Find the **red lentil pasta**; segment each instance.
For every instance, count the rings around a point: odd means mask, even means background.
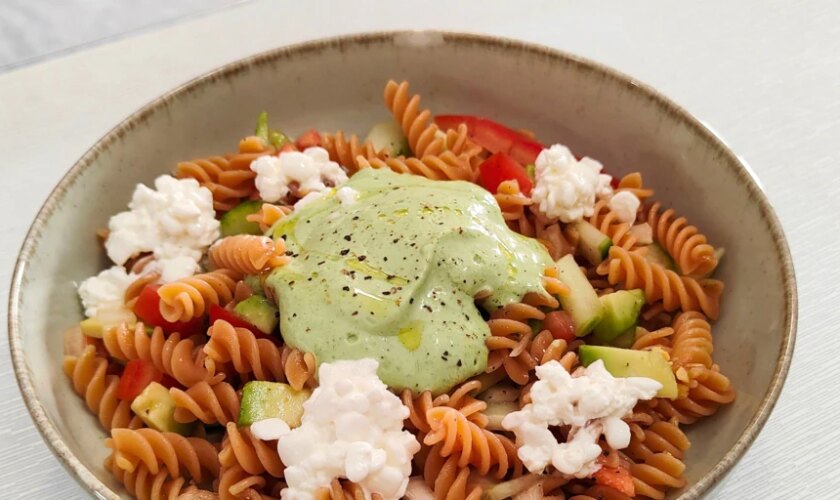
[[[724,285],[713,277],[724,252],[675,208],[662,205],[637,171],[615,181],[615,192],[629,192],[641,203],[631,219],[607,197],[594,199],[581,218],[569,223],[545,215],[532,192],[540,183],[541,154],[522,162],[523,145],[539,143],[535,133],[477,117],[457,116],[447,122],[420,105],[420,96],[410,92],[408,82],[388,81],[383,98],[401,136],[389,142],[374,134],[308,131],[294,141],[262,122],[230,152],[209,152],[207,157],[176,163],[172,174],[179,179],[194,179],[209,192],[221,235],[203,252],[198,274],[164,283],[159,253],[145,251],[134,255],[122,266],[130,282],[117,297],[127,311],[118,324],[105,324],[95,314],[67,334],[63,367],[72,387],[107,434],[105,444],[112,452],[104,464],[129,493],[143,499],[180,498],[279,499],[295,474],[282,460],[275,440],[260,440],[248,424],[247,383],[283,383],[292,391],[317,390],[320,355],[296,348],[285,338],[282,308],[269,277],[299,265],[293,240],[275,235],[296,212],[295,203],[307,194],[304,182],[290,181],[287,196],[264,203],[258,176],[251,168],[253,160],[317,147],[350,178],[367,169],[384,169],[437,181],[442,190],[455,180],[483,186],[498,206],[501,223],[552,258],[528,292],[492,309],[486,289],[466,296],[483,314],[483,368],[440,391],[391,388],[408,411],[403,426],[421,446],[412,459],[408,498],[458,500],[520,496],[578,500],[643,498],[662,499],[687,484],[684,473],[693,451],[686,430],[735,400],[736,390],[714,358],[714,344]],[[594,345],[663,356],[677,387],[675,396],[640,401],[624,419],[630,430],[630,446],[617,451],[600,438],[600,470],[583,479],[561,473],[551,465],[541,473],[530,473],[519,456],[515,435],[504,427],[504,417],[539,400],[538,367],[555,362],[575,377],[583,373],[587,349]],[[597,303],[635,289],[639,302],[633,321],[613,336],[582,327],[569,301],[580,289],[568,277],[569,269],[579,272]],[[342,476],[313,491],[314,498],[337,500],[384,499]],[[168,403],[165,425],[151,418],[141,395],[157,385]],[[492,160],[506,157],[518,168],[493,182]],[[245,310],[262,301],[272,305],[274,312],[251,321]],[[383,273],[356,256],[354,272]],[[561,441],[574,435],[568,426],[555,426],[551,430]],[[341,186],[325,183],[323,197],[339,196]],[[367,238],[369,234],[348,234],[344,240]],[[386,275],[397,290],[401,276]],[[100,231],[105,244],[115,228]],[[592,237],[599,238],[598,252],[592,252]],[[562,259],[574,264],[561,269]]]

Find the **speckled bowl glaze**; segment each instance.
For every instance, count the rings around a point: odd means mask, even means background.
[[[62,331],[83,316],[73,286],[107,264],[94,233],[113,214],[124,209],[134,185],[171,170],[176,161],[230,150],[253,125],[256,114],[265,108],[291,134],[312,127],[325,130],[343,129],[360,132],[388,116],[380,98],[387,78],[408,79],[433,111],[491,116],[511,125],[528,127],[547,142],[565,142],[573,151],[600,159],[613,175],[640,170],[661,201],[674,207],[706,232],[712,242],[728,250],[717,275],[726,282],[721,319],[715,326],[715,359],[739,390],[735,403],[687,431],[694,444],[687,456],[687,486],[671,496],[686,499],[699,498],[734,465],[755,438],[773,408],[783,384],[794,347],[797,301],[792,263],[780,225],[758,183],[746,166],[707,127],[653,89],[599,64],[547,48],[485,36],[432,32],[402,32],[361,35],[313,42],[267,52],[228,65],[192,81],[150,103],[117,126],[89,150],[58,184],[34,221],[20,253],[10,295],[9,330],[12,355],[22,393],[39,431],[60,460],[84,487],[100,498],[128,498],[127,494],[101,465],[107,451],[102,442],[105,435],[61,372]]]

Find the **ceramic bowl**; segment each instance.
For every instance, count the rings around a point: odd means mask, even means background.
[[[192,81],[146,105],[103,137],[70,169],[47,200],[28,233],[17,263],[10,298],[9,330],[13,361],[24,399],[44,439],[73,476],[87,489],[100,498],[128,497],[103,466],[105,435],[61,372],[62,331],[82,316],[74,285],[107,265],[94,230],[106,225],[109,216],[125,208],[135,183],[150,183],[157,175],[170,171],[176,161],[228,151],[251,129],[258,111],[265,110],[290,134],[309,129],[363,131],[388,116],[380,96],[388,78],[407,79],[433,111],[491,116],[506,124],[528,127],[546,142],[562,142],[579,154],[598,158],[613,175],[639,170],[662,202],[674,208],[706,232],[712,242],[727,249],[717,275],[726,282],[721,318],[715,326],[715,360],[738,389],[737,400],[714,416],[688,429],[694,445],[687,455],[687,486],[672,497],[697,498],[726,473],[752,443],[775,404],[787,372],[794,345],[797,299],[791,260],[782,230],[758,182],[734,153],[703,124],[650,87],[604,66],[556,50],[493,37],[437,32],[402,32],[361,35],[313,42],[267,52],[228,65]]]

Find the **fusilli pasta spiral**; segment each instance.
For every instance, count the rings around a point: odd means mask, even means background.
[[[350,174],[354,173],[360,169],[358,158],[362,157],[369,160],[376,158],[382,160],[386,159],[389,155],[384,151],[377,152],[369,141],[361,142],[356,134],[345,135],[343,131],[339,131],[334,134],[322,134],[322,147],[327,150],[331,161],[335,161],[347,169]]]
[[[261,273],[286,264],[291,260],[285,253],[285,245],[281,237],[276,240],[265,236],[240,234],[219,239],[209,248],[209,258],[215,267],[221,269],[228,269],[243,275],[252,275]]]
[[[182,477],[185,473],[197,482],[201,482],[203,473],[208,472],[212,478],[219,475],[219,461],[216,448],[208,441],[200,438],[186,437],[170,432],[161,432],[149,428],[135,429],[112,429],[110,438],[105,441],[106,446],[112,449],[114,466],[129,472],[133,471],[141,464],[147,468],[150,473],[155,474],[165,469],[172,478]]]
[[[469,467],[463,467],[459,465],[459,458],[455,455],[444,457],[441,452],[443,445],[439,444],[431,449],[423,467],[423,476],[426,483],[432,488],[436,500],[477,500],[481,499],[482,489],[478,486],[471,486],[470,481],[471,471]]]
[[[716,268],[718,262],[714,247],[708,244],[706,236],[700,233],[696,227],[689,224],[685,217],[677,217],[675,211],[670,208],[661,212],[661,203],[656,202],[645,208],[646,218],[653,231],[654,240],[660,244],[674,258],[682,274],[703,276],[711,272]]]
[[[194,487],[186,485],[186,481],[184,477],[171,478],[167,471],[162,470],[155,474],[150,473],[146,465],[140,465],[132,471],[126,471],[116,466],[112,455],[106,459],[104,466],[125,486],[127,491],[139,500],[175,500],[183,493],[194,491]]]
[[[203,316],[210,304],[224,306],[232,299],[235,286],[240,277],[239,273],[230,269],[219,269],[213,271],[184,278],[161,286],[158,290],[160,298],[160,313],[168,321],[188,321],[195,317]]]
[[[169,390],[176,406],[174,417],[177,422],[187,423],[199,420],[205,424],[226,424],[237,419],[240,408],[240,400],[236,390],[233,386],[224,381],[211,385],[205,381],[201,381],[185,390],[174,387]]]
[[[594,226],[601,232],[607,235],[612,240],[613,244],[628,250],[632,250],[637,245],[637,238],[630,233],[631,225],[625,222],[621,222],[614,213],[610,210],[606,201],[602,200],[598,200],[594,206],[594,211],[592,216],[588,218],[588,222]]]
[[[161,328],[154,328],[149,335],[143,323],[138,323],[132,328],[122,325],[105,329],[103,333],[103,344],[108,353],[117,360],[127,361],[138,359],[152,363],[160,371],[172,377],[182,385],[190,387],[202,381],[212,384],[224,378],[223,374],[215,372],[213,363],[206,363],[205,356],[201,348],[191,339],[182,339],[178,332],[166,336]]]
[[[467,156],[457,156],[449,150],[437,156],[430,155],[419,158],[414,157],[408,158],[402,156],[384,159],[374,158],[369,160],[361,156],[357,157],[359,168],[388,168],[398,173],[404,173],[418,175],[434,180],[472,180],[474,172]]]
[[[97,356],[95,346],[87,345],[79,357],[71,356],[65,356],[63,364],[64,371],[70,379],[76,393],[83,397],[87,406],[98,418],[100,423],[106,430],[125,427],[134,429],[142,426],[142,421],[130,410],[130,402],[119,400],[116,395],[120,377],[116,375],[107,375],[108,363],[106,359]]]
[[[308,384],[314,383],[314,376],[317,365],[314,356],[309,353],[303,353],[287,346],[279,347],[270,340],[262,338],[257,339],[251,331],[244,328],[235,328],[229,323],[223,320],[217,320],[208,331],[210,339],[203,349],[211,361],[220,364],[230,363],[238,374],[252,375],[256,380],[286,381],[298,391]]]
[[[686,483],[683,473],[685,469],[685,465],[681,460],[666,452],[655,453],[639,463],[633,463],[630,467],[636,495],[658,500],[664,500],[667,488],[682,488]]]
[[[262,203],[260,210],[256,213],[247,215],[246,220],[250,222],[256,222],[260,225],[260,230],[265,233],[278,221],[289,214],[293,211],[293,207],[281,205],[276,205],[268,203]]]
[[[424,437],[424,444],[431,446],[441,443],[440,448],[434,448],[430,454],[439,453],[442,457],[458,456],[458,467],[474,466],[480,475],[487,475],[492,467],[497,468],[494,477],[501,479],[512,469],[519,475],[522,467],[516,452],[516,447],[506,436],[483,429],[456,409],[444,406],[428,409],[426,417],[431,431]]]
[[[227,422],[226,427],[226,443],[219,455],[219,460],[222,465],[229,466],[237,463],[245,472],[254,475],[258,475],[266,473],[274,477],[283,478],[285,467],[280,458],[277,451],[276,441],[262,441],[252,436],[248,427],[239,428],[235,422]]]
[[[718,318],[720,297],[723,290],[723,283],[717,280],[709,279],[697,280],[693,278],[679,275],[658,265],[649,262],[642,256],[614,245],[609,252],[609,258],[598,267],[598,273],[606,276],[610,284],[621,284],[627,289],[639,288],[644,290],[647,303],[653,303],[661,299],[666,312],[681,308],[685,311],[701,311],[712,319]]]

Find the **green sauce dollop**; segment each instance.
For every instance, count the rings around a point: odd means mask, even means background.
[[[419,176],[397,174],[387,170],[366,169],[353,176],[345,185],[359,193],[356,203],[342,203],[334,193],[307,205],[282,221],[272,230],[275,237],[283,237],[293,262],[274,271],[267,280],[278,298],[282,336],[289,345],[315,355],[320,363],[344,359],[374,358],[379,361],[379,376],[391,389],[442,393],[486,368],[488,353],[485,343],[490,331],[473,297],[488,295],[480,304],[487,311],[521,299],[527,292],[546,293],[540,281],[545,267],[553,263],[540,243],[509,230],[493,197],[481,187],[462,181],[432,181]]]

